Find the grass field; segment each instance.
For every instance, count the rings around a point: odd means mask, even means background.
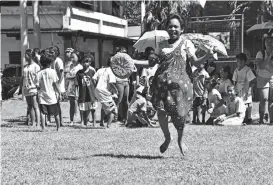
[[[160,184],[164,185],[171,184],[252,184],[273,184],[273,127],[265,125],[253,125],[241,127],[220,127],[193,125],[187,124],[185,131],[185,142],[189,148],[187,156],[181,157],[175,139],[177,135],[174,127],[170,125],[172,135],[174,139],[165,154],[160,154],[159,147],[164,141],[160,128],[147,128],[127,129],[114,123],[110,129],[101,129],[98,123],[95,128],[90,126],[86,127],[76,126],[72,127],[68,126],[62,127],[58,133],[53,122],[45,133],[24,125],[26,109],[26,103],[18,100],[9,100],[2,103],[1,142],[1,184],[110,184],[150,184]],[[66,125],[68,125],[68,103],[62,103]]]

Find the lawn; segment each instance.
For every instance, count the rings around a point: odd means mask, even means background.
[[[241,127],[221,127],[192,125],[186,124],[184,141],[190,149],[185,157],[181,157],[176,142],[176,132],[172,124],[170,128],[174,139],[170,145],[169,150],[164,154],[160,154],[159,147],[163,141],[163,137],[160,128],[145,128],[129,129],[122,127],[118,124],[113,124],[110,129],[101,129],[98,123],[95,128],[90,126],[86,127],[76,126],[72,127],[68,126],[68,103],[62,103],[66,125],[57,132],[53,122],[46,132],[40,132],[36,129],[24,125],[26,109],[26,103],[18,100],[3,101],[2,107],[1,138],[1,184],[101,184],[150,184],[160,184],[164,185],[171,184],[231,184],[273,184],[273,127],[266,125],[253,125]]]

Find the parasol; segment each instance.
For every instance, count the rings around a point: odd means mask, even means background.
[[[271,21],[267,22],[264,22],[260,24],[256,24],[254,25],[246,31],[247,34],[255,36],[255,35],[257,36],[271,31],[272,29],[273,31],[273,22]]]
[[[203,50],[206,50],[206,48],[213,48],[214,51],[219,53],[225,56],[227,56],[227,52],[225,47],[224,44],[215,38],[209,35],[205,35],[197,33],[185,33],[187,34],[182,34],[182,36],[192,41],[192,42],[195,46],[195,47],[199,48]]]
[[[158,43],[162,41],[170,39],[169,38],[169,36],[167,32],[163,30],[152,30],[154,31],[145,32],[141,38],[139,38],[139,40],[132,46],[135,48],[139,51],[142,52],[144,52],[147,47],[152,47],[154,49],[158,48]]]

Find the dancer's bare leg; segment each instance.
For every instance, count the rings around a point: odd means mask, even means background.
[[[167,114],[164,110],[160,109],[158,109],[157,114],[158,114],[158,118],[161,129],[164,135],[165,139],[164,143],[160,146],[160,152],[163,153],[167,150],[169,145],[171,141],[171,138],[168,125],[168,118]]]

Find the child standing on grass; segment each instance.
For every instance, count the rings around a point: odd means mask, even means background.
[[[209,75],[204,68],[204,65],[202,64],[197,68],[193,68],[193,90],[194,94],[193,109],[193,119],[192,123],[195,124],[199,124],[201,123],[199,118],[200,112],[202,116],[202,124],[206,123],[205,122],[205,113],[204,106],[206,105],[205,90],[205,80],[209,78]]]
[[[40,70],[40,66],[34,62],[35,54],[33,50],[31,49],[27,49],[25,53],[25,58],[27,63],[24,67],[23,72],[21,86],[22,92],[26,99],[28,107],[28,111],[26,111],[30,114],[31,118],[32,126],[39,125],[40,123],[40,113],[39,106],[37,100],[37,88],[35,84],[37,80],[37,74]],[[36,119],[37,124],[35,124],[35,117]]]
[[[223,100],[221,95],[219,91],[216,88],[216,87],[218,83],[216,79],[212,78],[206,82],[206,87],[208,91],[208,101],[209,107],[208,111],[207,111],[210,115],[209,119],[206,121],[206,125],[213,125],[213,120],[220,116],[226,112],[226,108],[224,104],[224,100]]]
[[[44,130],[45,129],[45,125],[46,115],[52,115],[54,116],[57,127],[57,131],[59,130],[60,124],[60,119],[59,114],[60,112],[58,104],[58,99],[60,95],[60,92],[58,84],[59,79],[58,78],[56,71],[50,68],[51,63],[54,61],[54,54],[49,52],[48,52],[44,54],[43,54],[40,61],[41,65],[43,68],[38,74],[37,82],[37,86],[39,90],[38,93],[38,99],[41,112],[42,129]]]
[[[247,108],[246,109],[246,116],[245,121],[248,125],[249,124],[252,122],[252,116],[251,118],[252,110],[252,87],[253,83],[250,82],[252,81],[256,78],[251,69],[251,68],[246,65],[247,59],[247,58],[246,54],[242,53],[236,55],[237,63],[237,67],[234,72],[233,77],[234,84],[239,97],[241,97],[243,100]]]
[[[97,71],[93,77],[97,85],[96,84],[95,94],[96,92],[96,97],[101,104],[102,106],[101,117],[101,121],[100,126],[104,127],[104,116],[105,114],[108,118],[107,123],[107,128],[109,127],[113,120],[115,115],[117,114],[117,107],[113,98],[117,98],[117,94],[118,92],[115,85],[116,81],[116,77],[113,73],[110,67],[110,58],[108,61],[108,67],[103,67]]]
[[[226,115],[225,113],[214,120],[214,124],[225,126],[240,126],[244,125],[243,123],[245,115],[246,109],[245,104],[242,98],[237,95],[236,91],[234,86],[229,86],[228,89],[229,100],[227,103]]]
[[[71,59],[72,65],[70,70],[67,74],[66,79],[68,80],[68,84],[67,95],[69,100],[70,106],[70,117],[71,127],[74,123],[74,116],[78,111],[78,102],[76,98],[77,96],[76,92],[77,94],[75,83],[75,78],[78,71],[83,69],[83,67],[80,63],[81,59],[82,59],[83,53],[76,51],[75,51],[71,53]]]
[[[90,69],[91,63],[94,62],[94,57],[90,54],[86,53],[88,54],[84,54],[82,62],[83,68],[82,70],[78,71],[77,76],[76,74],[75,84],[78,90],[79,90],[78,97],[75,98],[78,99],[78,100],[82,123],[80,124],[87,126],[88,121],[89,119],[88,118],[91,110],[93,121],[93,128],[95,125],[96,120],[95,117],[95,111],[98,106],[96,101],[95,94],[95,86],[94,82],[92,78],[95,74],[95,70]]]

